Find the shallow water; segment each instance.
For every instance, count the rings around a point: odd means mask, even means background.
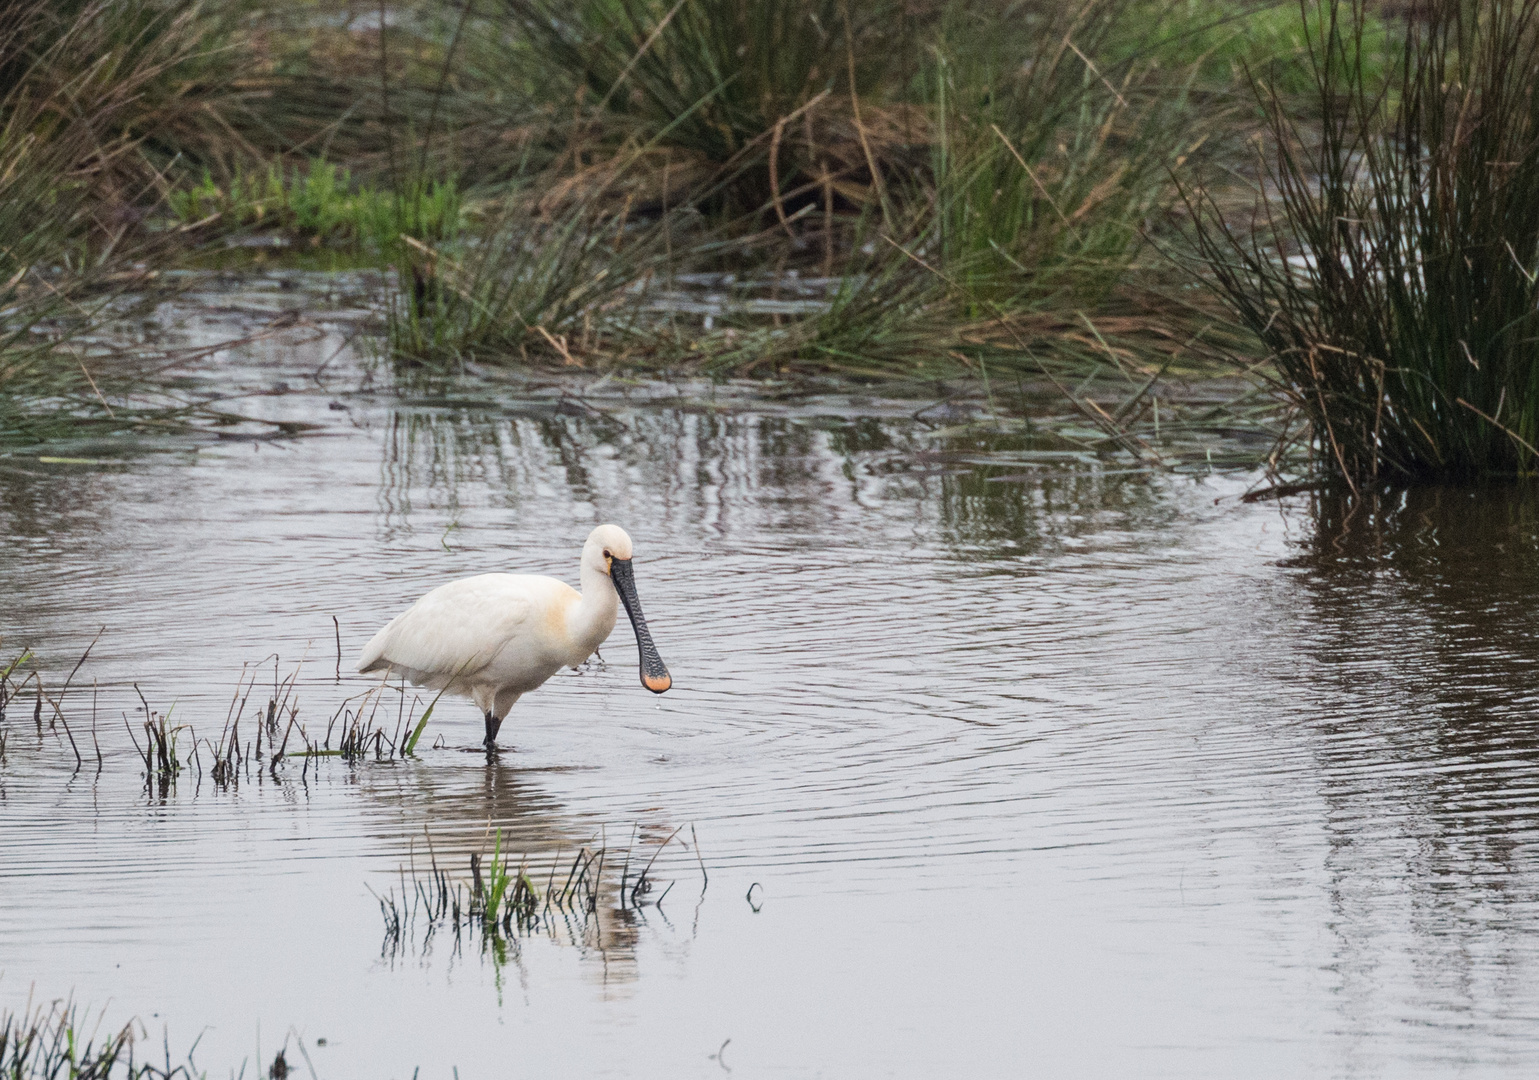
[[[71,995],[121,1022],[134,1014],[218,1077],[301,1037],[319,1076],[753,1076],[1527,1076],[1539,1054],[1539,779],[1532,610],[1539,587],[1539,500],[1511,491],[1423,492],[1361,510],[1239,502],[1251,476],[1163,477],[938,436],[903,403],[845,399],[753,404],[652,387],[597,405],[540,389],[401,391],[359,366],[346,311],[209,361],[188,386],[248,395],[229,408],[323,427],[305,439],[204,441],[99,466],[0,461],[4,652],[35,647],[55,688],[105,624],[64,706],[85,743],[95,679],[102,769],[13,702],[0,793],[0,1005]],[[344,671],[374,628],[435,583],[483,570],[520,569],[575,579],[576,553],[591,526],[611,519],[635,536],[638,588],[676,689],[659,699],[641,691],[624,622],[590,669],[560,676],[516,706],[489,765],[472,705],[442,702],[414,761],[288,763],[224,789],[188,770],[167,792],[147,788],[122,723],[139,699],[217,738],[245,663],[285,679],[304,656],[295,694],[312,725],[371,683]],[[614,862],[590,926],[553,925],[510,942],[505,962],[442,936],[389,949],[376,900],[428,846],[459,880],[490,827],[538,866],[587,844],[647,858],[681,826],[657,862],[665,904],[620,911]],[[192,338],[234,334],[283,303],[246,296],[187,315]]]

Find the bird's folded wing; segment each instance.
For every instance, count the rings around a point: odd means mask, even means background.
[[[496,580],[504,575],[485,575],[449,583],[424,595],[413,606],[390,622],[365,646],[358,667],[361,672],[391,667],[415,681],[473,678],[533,616],[535,607],[530,598]]]

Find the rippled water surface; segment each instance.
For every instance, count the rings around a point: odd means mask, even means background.
[[[1531,1076],[1539,1055],[1539,778],[1535,741],[1539,502],[1517,491],[1423,491],[1360,510],[1239,502],[1252,477],[1145,475],[947,434],[910,402],[713,400],[702,388],[608,388],[588,399],[539,387],[393,390],[346,346],[347,325],[319,322],[207,360],[188,387],[244,393],[231,410],[320,427],[302,438],[205,440],[101,465],[0,460],[4,653],[36,649],[52,694],[103,626],[63,705],[78,744],[94,741],[81,770],[46,706],[39,735],[28,690],[9,707],[0,777],[0,1005],[71,995],[119,1022],[135,1015],[218,1077],[301,1037],[318,1076],[828,1076]],[[488,763],[474,706],[444,700],[409,762],[288,761],[220,786],[189,768],[168,791],[147,787],[124,724],[140,700],[217,739],[243,671],[262,665],[253,701],[293,675],[300,722],[315,726],[372,683],[345,670],[371,632],[427,588],[459,575],[510,568],[575,579],[580,543],[599,521],[618,521],[635,537],[637,585],[676,689],[657,699],[637,686],[634,647],[623,620],[598,664],[556,678],[516,706]],[[386,938],[377,900],[431,856],[468,882],[467,854],[500,829],[504,844],[542,868],[584,846],[612,851],[591,919],[551,919],[499,952],[451,936]],[[664,903],[622,906],[619,875],[682,826],[653,869]],[[195,338],[235,334],[266,301],[248,297],[185,328]]]

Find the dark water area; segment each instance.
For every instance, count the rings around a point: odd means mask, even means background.
[[[82,742],[95,704],[103,765],[81,768],[46,712],[40,735],[26,695],[8,709],[0,777],[0,1005],[73,995],[119,1023],[134,1015],[219,1077],[301,1038],[320,1077],[635,1076],[1524,1076],[1539,1062],[1539,764],[1533,612],[1539,592],[1539,501],[1532,489],[1418,490],[1364,505],[1240,502],[1255,476],[1153,474],[1012,440],[949,435],[911,403],[851,396],[791,401],[714,398],[702,387],[636,387],[588,397],[533,387],[403,389],[369,366],[343,312],[321,313],[298,331],[211,356],[188,384],[237,395],[247,415],[317,425],[305,438],[204,440],[94,465],[0,459],[0,651],[35,649],[54,688],[105,625],[64,706]],[[216,739],[242,676],[294,681],[301,718],[320,719],[373,684],[347,663],[378,626],[434,584],[489,569],[548,573],[574,582],[582,539],[604,520],[635,537],[637,585],[676,689],[657,699],[637,686],[634,647],[623,621],[596,664],[559,676],[515,706],[489,764],[475,707],[445,699],[412,760],[286,762],[223,787],[186,770],[169,791],[147,786],[122,721],[145,699]],[[540,869],[601,844],[615,852],[590,919],[553,919],[495,952],[419,933],[391,946],[376,901],[429,855],[468,881],[467,856],[495,834]],[[244,297],[186,307],[179,332],[195,340],[237,335],[268,301]],[[646,857],[655,867],[664,905],[621,906],[619,859]]]

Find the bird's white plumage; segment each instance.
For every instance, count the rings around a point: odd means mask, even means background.
[[[518,697],[542,684],[564,666],[579,666],[609,635],[615,624],[619,599],[609,573],[610,558],[630,559],[632,541],[618,526],[606,525],[596,528],[585,543],[581,564],[582,593],[552,577],[492,572],[454,581],[429,591],[379,631],[362,649],[357,666],[360,672],[387,670],[421,686],[471,697],[488,717],[488,740]]]
[[[361,672],[389,667],[417,684],[440,690],[456,682],[471,690],[485,688],[519,694],[537,687],[564,666],[581,663],[588,653],[576,658],[574,645],[563,631],[566,606],[580,602],[580,593],[556,579],[530,575],[486,574],[451,582],[429,592],[380,631],[365,647],[358,663]],[[493,706],[484,693],[470,693],[485,710]],[[542,633],[548,623],[558,633]]]

